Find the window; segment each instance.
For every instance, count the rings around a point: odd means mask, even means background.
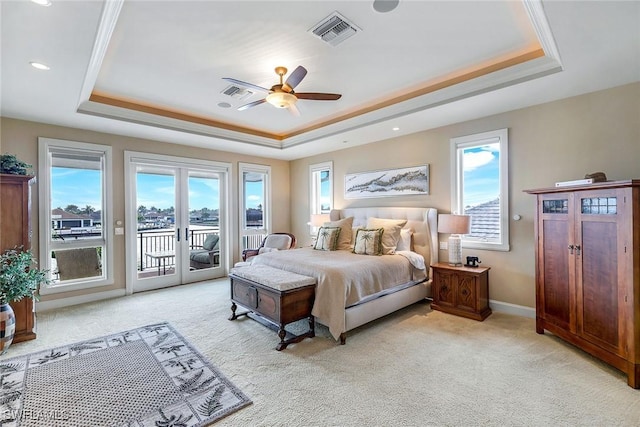
[[[333,206],[332,163],[331,161],[322,163],[310,165],[310,214],[328,214]],[[310,234],[314,235],[317,231],[316,227],[311,226]]]
[[[248,248],[257,248],[268,233],[271,228],[270,213],[270,174],[271,168],[268,166],[243,163],[239,163],[240,207],[240,213],[241,251]]]
[[[508,188],[508,129],[502,129],[493,131],[451,139],[452,177],[452,213],[471,215],[471,232],[462,237],[462,247],[505,251],[509,251]]]
[[[39,189],[40,213],[40,267],[49,270],[53,284],[41,289],[42,294],[67,291],[105,285],[113,283],[112,239],[111,158],[111,148],[107,146],[59,140],[39,138],[39,160],[40,182]]]

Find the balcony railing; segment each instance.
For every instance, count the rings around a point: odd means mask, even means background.
[[[143,255],[147,253],[155,253],[171,251],[175,252],[176,230],[160,229],[162,230],[139,230],[137,233],[137,254],[138,270],[143,271],[147,268],[157,268],[157,265],[151,264],[149,258]],[[200,227],[189,230],[189,245],[190,249],[195,249],[202,246],[208,234],[219,234],[219,227]],[[171,261],[165,266],[172,267],[175,259],[171,257]]]

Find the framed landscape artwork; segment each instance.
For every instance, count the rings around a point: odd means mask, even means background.
[[[420,166],[347,174],[345,176],[345,199],[350,199],[409,195],[429,195],[429,164]]]

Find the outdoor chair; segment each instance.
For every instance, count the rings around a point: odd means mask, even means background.
[[[190,267],[193,269],[199,269],[210,268],[218,264],[219,264],[219,240],[220,236],[216,234],[208,234],[205,239],[200,249],[192,249],[190,252]]]
[[[296,239],[294,235],[290,233],[278,232],[280,233],[273,233],[266,236],[263,240],[259,248],[242,250],[242,259],[246,262],[251,258],[265,252],[281,250],[287,250],[295,248],[296,244]]]
[[[81,248],[77,249],[71,249],[56,251],[54,252],[57,265],[57,272],[61,281],[83,278],[97,277],[102,275],[101,263],[97,248]]]

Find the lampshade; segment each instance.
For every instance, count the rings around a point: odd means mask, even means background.
[[[456,266],[462,266],[462,248],[460,234],[468,234],[470,231],[470,215],[438,214],[438,232],[443,233],[449,233],[450,235],[448,242],[449,260],[449,265]]]
[[[321,226],[326,222],[330,221],[330,218],[329,214],[312,214],[310,224],[314,227],[319,227]]]
[[[459,234],[468,234],[470,231],[470,215],[438,214],[438,233]]]
[[[295,95],[289,93],[283,92],[274,92],[266,96],[266,101],[278,108],[287,108],[291,105],[296,103],[297,99]]]

